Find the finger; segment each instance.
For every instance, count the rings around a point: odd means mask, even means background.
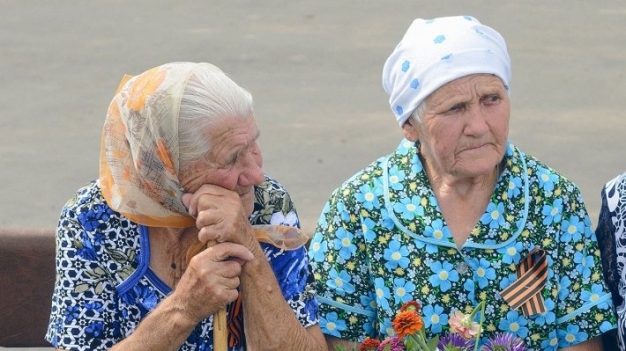
[[[234,288],[229,289],[225,291],[224,290],[224,294],[223,299],[224,299],[226,303],[230,303],[234,301],[238,298],[239,292],[236,287]],[[225,306],[221,307],[223,308],[227,307]]]
[[[193,193],[187,193],[183,194],[181,200],[187,209],[190,215],[195,218],[198,212],[198,200],[200,196],[204,194],[208,194],[219,195],[220,193],[219,189],[222,188],[218,186],[210,184],[204,184]]]
[[[253,253],[245,247],[241,245],[232,243],[219,243],[205,250],[206,254],[210,257],[215,261],[224,261],[232,258],[241,260],[245,262],[248,262],[254,259]]]
[[[197,226],[201,228],[198,234],[198,239],[200,242],[207,243],[215,242],[216,243],[224,243],[228,242],[239,243],[239,239],[231,236],[227,230],[224,229],[223,226],[211,225],[204,226]]]
[[[214,269],[214,273],[218,275],[224,279],[223,285],[233,288],[236,288],[239,284],[238,280],[241,273],[242,269],[241,265],[234,261],[223,261],[219,262],[218,266]],[[233,283],[233,279],[236,279],[237,281]],[[236,285],[232,284],[236,283]]]
[[[208,209],[216,208],[217,206],[214,204],[221,202],[221,199],[217,195],[205,193],[201,194],[195,194],[185,193],[182,199],[184,204],[187,208],[190,215],[195,218],[198,216],[198,213]],[[185,204],[186,200],[187,204]]]
[[[244,265],[243,264],[247,261],[244,261],[238,258],[231,257],[227,260],[234,262],[236,262],[240,267]]]
[[[220,201],[216,201],[215,197],[220,197],[225,195],[228,190],[219,186],[210,184],[204,184],[197,190],[193,193],[185,193],[181,199],[183,203],[187,208],[191,216],[195,218],[199,210],[202,210],[207,208],[212,204],[219,202]],[[205,198],[202,202],[200,201],[204,195],[209,195],[209,198]]]
[[[196,221],[196,226],[201,229],[207,226],[213,226],[218,224],[224,221],[225,215],[223,211],[215,210],[214,208],[210,208],[201,211],[197,214]]]
[[[226,280],[223,285],[228,289],[235,290],[240,286],[240,280],[238,275],[236,276]]]

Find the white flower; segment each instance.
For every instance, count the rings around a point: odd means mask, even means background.
[[[270,224],[277,225],[296,226],[299,222],[298,217],[294,211],[290,212],[285,215],[281,212],[280,211],[273,214],[270,220]]]

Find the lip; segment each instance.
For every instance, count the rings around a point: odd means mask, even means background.
[[[486,147],[490,145],[489,143],[486,143],[478,145],[468,147],[463,149],[462,151],[473,151],[481,149]]]

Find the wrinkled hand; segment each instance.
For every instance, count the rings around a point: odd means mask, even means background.
[[[182,198],[184,205],[188,208],[190,215],[196,219],[196,225],[199,230],[198,239],[203,243],[214,241],[218,243],[223,243],[227,242],[239,244],[246,246],[249,250],[256,250],[258,244],[255,238],[244,207],[240,198],[237,193],[215,185],[205,184],[192,194],[184,194]]]
[[[190,261],[173,294],[181,299],[186,313],[193,322],[197,323],[220,310],[225,308],[227,304],[235,300],[238,296],[237,289],[240,283],[239,277],[244,263],[254,259],[254,255],[242,245],[230,243],[220,243],[208,248],[194,256]]]

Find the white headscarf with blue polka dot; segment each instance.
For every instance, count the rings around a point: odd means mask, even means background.
[[[486,73],[499,76],[508,91],[511,77],[510,60],[504,39],[497,31],[480,23],[477,19],[469,16],[458,16],[430,19],[415,19],[384,65],[382,84],[389,97],[390,107],[401,127],[413,112],[426,97],[443,85],[458,78],[473,74]]]

